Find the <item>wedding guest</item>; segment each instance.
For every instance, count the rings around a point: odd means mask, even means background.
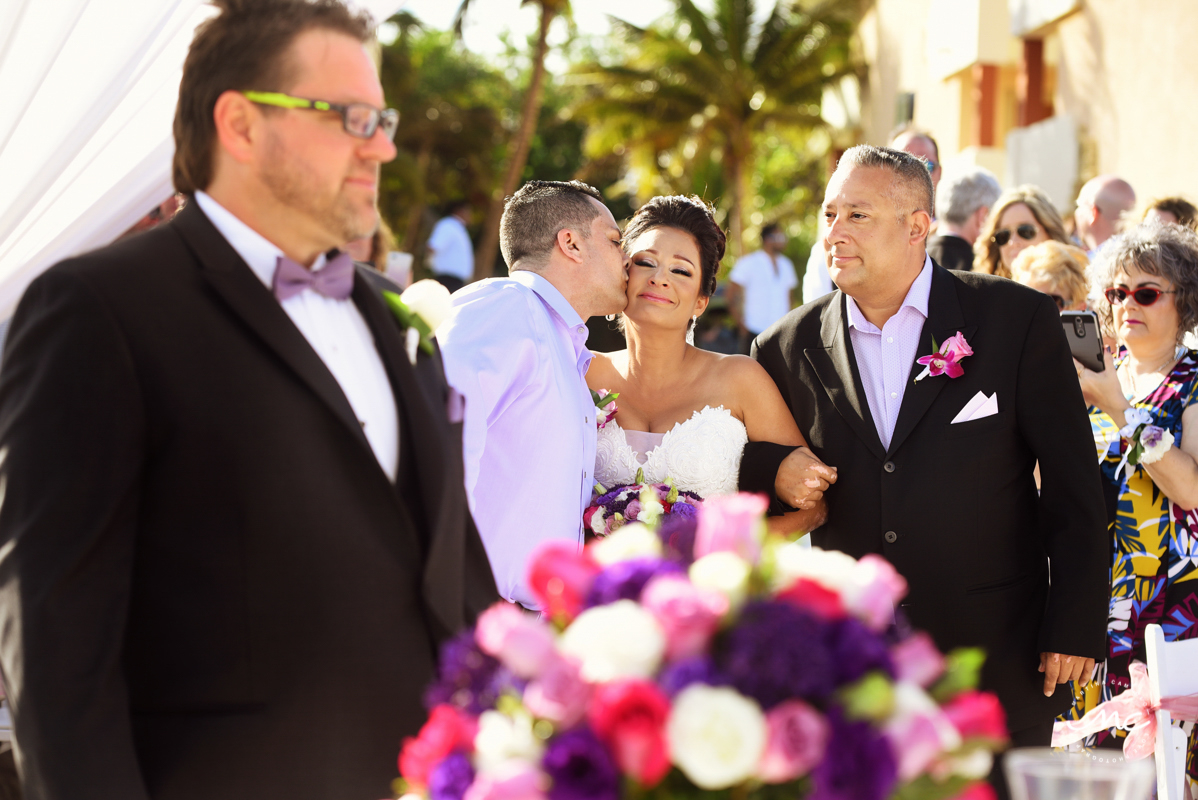
[[[453,293],[473,278],[474,258],[473,246],[466,226],[470,220],[471,206],[467,201],[459,200],[448,204],[445,216],[436,223],[428,241],[428,247],[433,277]]]
[[[389,796],[401,738],[416,734],[427,716],[421,699],[436,665],[436,649],[497,598],[483,548],[469,517],[461,484],[460,437],[447,412],[448,392],[434,342],[407,355],[404,332],[380,295],[385,279],[334,249],[374,230],[380,165],[395,158],[396,112],[384,109],[370,18],[333,0],[218,0],[217,11],[198,26],[183,66],[174,124],[173,182],[189,203],[171,222],[52,267],[29,286],[13,319],[0,387],[0,663],[11,702],[18,764],[29,800],[183,800],[282,797],[328,800]]]
[[[1009,278],[1011,264],[1017,255],[1026,248],[1044,241],[1051,240],[1069,244],[1063,221],[1047,196],[1036,186],[1024,185],[1007,191],[998,198],[974,246],[975,257],[974,271]]]
[[[727,293],[729,306],[740,328],[742,337],[742,350],[746,355],[751,340],[787,313],[793,307],[793,294],[798,282],[793,263],[783,252],[788,240],[778,223],[770,223],[763,227],[761,233],[761,249],[740,258],[730,272]]]
[[[539,544],[553,539],[582,543],[582,518],[594,484],[597,427],[594,402],[584,380],[593,355],[587,347],[587,318],[616,313],[624,309],[628,260],[621,247],[621,232],[597,189],[580,182],[530,181],[507,199],[500,226],[500,246],[511,276],[477,281],[453,295],[454,313],[438,330],[449,382],[465,398],[464,451],[466,490],[502,596],[531,609],[538,607],[525,579],[529,557]]]
[[[1016,257],[1011,266],[1012,279],[1051,297],[1059,310],[1084,310],[1086,306],[1088,283],[1086,271],[1089,262],[1081,248],[1050,240],[1027,248]]]
[[[1078,194],[1074,216],[1074,236],[1090,258],[1113,236],[1117,233],[1123,217],[1135,207],[1136,195],[1131,185],[1124,180],[1112,175],[1102,175],[1091,179],[1084,184]]]
[[[972,271],[974,259],[974,246],[992,206],[1001,194],[1001,187],[996,177],[986,169],[975,166],[953,173],[936,194],[937,233],[928,240],[928,253],[938,265],[951,270]]]
[[[939,185],[943,174],[937,142],[929,132],[909,124],[900,127],[891,133],[889,148],[914,155],[923,160],[931,179],[934,194],[939,191]]]
[[[1099,447],[1113,556],[1106,659],[1096,673],[1098,691],[1076,692],[1074,707],[1066,715],[1070,720],[1129,688],[1129,666],[1132,660],[1146,661],[1144,633],[1147,624],[1161,624],[1167,641],[1198,638],[1198,351],[1182,346],[1183,333],[1198,329],[1198,234],[1182,226],[1146,223],[1119,237],[1100,253],[1091,270],[1092,285],[1100,293],[1099,312],[1126,350],[1114,358],[1108,351],[1104,371],[1095,373],[1077,363],[1076,367]],[[1134,438],[1121,435],[1120,429],[1132,422],[1133,409],[1150,416],[1152,424],[1170,434],[1134,464],[1126,463]],[[1198,781],[1198,734],[1190,732],[1187,774],[1192,782]],[[1088,743],[1121,745],[1127,731],[1113,729],[1097,733]],[[1138,441],[1148,445],[1154,440],[1140,433]]]
[[[1142,222],[1155,221],[1161,224],[1175,223],[1193,229],[1198,229],[1198,208],[1184,198],[1175,196],[1158,199],[1151,202],[1145,211]]]

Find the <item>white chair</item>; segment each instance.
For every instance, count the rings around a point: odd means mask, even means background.
[[[1146,650],[1151,700],[1155,705],[1163,697],[1182,696],[1198,694],[1198,638],[1166,643],[1161,625],[1151,624],[1146,627]],[[1171,714],[1161,709],[1157,714],[1155,753],[1158,789],[1157,800],[1186,800],[1185,766],[1187,738],[1185,731],[1171,725]]]

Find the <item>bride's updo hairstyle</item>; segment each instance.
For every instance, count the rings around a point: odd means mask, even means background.
[[[715,221],[711,207],[696,196],[659,196],[651,199],[636,212],[625,228],[623,238],[626,250],[643,234],[655,228],[668,227],[690,234],[695,241],[699,250],[701,275],[700,292],[703,297],[711,297],[716,289],[719,266],[725,252],[726,236]]]

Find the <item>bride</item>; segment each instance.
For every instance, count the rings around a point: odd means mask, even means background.
[[[794,447],[807,444],[772,380],[754,359],[737,355],[722,355],[695,348],[687,336],[716,289],[716,274],[725,249],[725,238],[707,206],[697,198],[665,196],[654,198],[639,209],[625,229],[624,246],[631,259],[623,324],[628,349],[611,353],[595,353],[586,378],[591,389],[619,393],[617,416],[598,431],[595,479],[605,487],[633,484],[639,469],[650,483],[672,478],[677,487],[705,497],[736,492],[742,450],[748,441],[770,441]],[[835,468],[822,464],[812,455],[806,494],[795,511],[771,522],[773,528],[787,532],[808,531],[821,524],[826,514],[822,494],[836,478]]]

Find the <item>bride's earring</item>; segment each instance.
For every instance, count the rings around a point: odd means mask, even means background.
[[[607,314],[609,315],[605,315],[605,319],[610,322],[615,320],[617,315],[615,314]]]
[[[697,314],[692,317],[692,321],[688,329],[686,336],[686,344],[694,346],[694,332],[698,316]]]

